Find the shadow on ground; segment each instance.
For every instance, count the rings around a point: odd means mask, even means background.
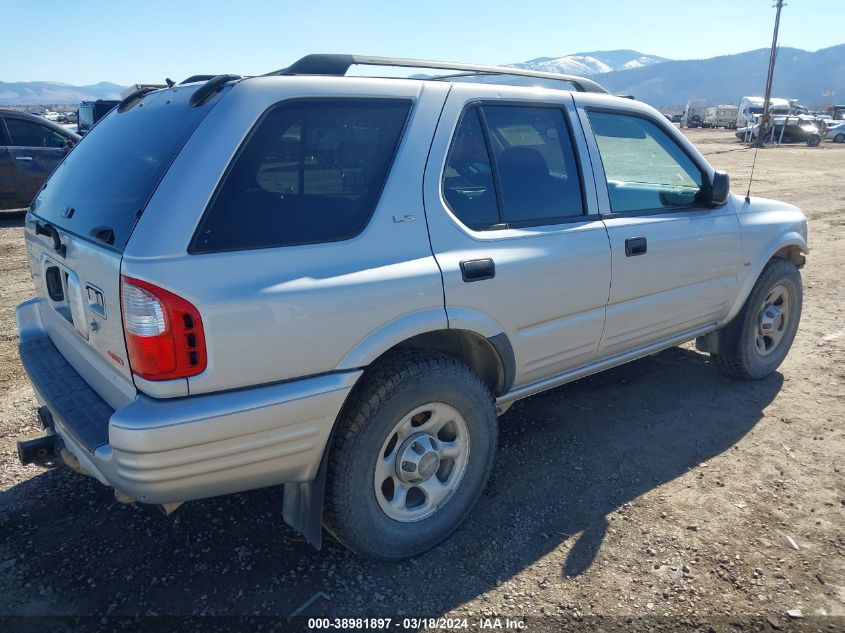
[[[589,571],[606,535],[608,513],[730,448],[752,429],[783,384],[779,373],[754,384],[726,380],[704,355],[676,347],[662,353],[517,403],[501,420],[500,450],[488,490],[464,527],[444,545],[416,559],[398,564],[377,564],[358,560],[328,538],[321,553],[313,550],[281,522],[281,489],[272,489],[187,504],[169,518],[145,507],[119,505],[100,484],[63,470],[44,471],[4,494],[0,501],[0,614],[260,614],[287,615],[313,598],[303,614],[441,614],[483,593],[544,557],[565,540],[577,538],[560,566],[559,574],[573,577]],[[626,530],[624,522],[616,522],[615,530]]]

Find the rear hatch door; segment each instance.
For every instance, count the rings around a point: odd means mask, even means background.
[[[149,94],[121,111],[113,110],[81,140],[44,186],[32,204],[26,222],[27,250],[38,295],[43,299],[42,320],[49,335],[66,359],[111,406],[118,408],[135,394],[125,343],[121,317],[120,276],[122,256],[137,221],[175,156],[217,100],[213,99],[195,108],[188,101],[196,86],[184,86]]]

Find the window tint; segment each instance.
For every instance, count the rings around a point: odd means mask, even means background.
[[[48,127],[34,122],[10,117],[5,119],[11,139],[12,146],[50,148],[60,148],[65,146],[66,140],[64,136]]]
[[[199,227],[191,252],[223,251],[336,241],[353,237],[366,224],[378,200],[411,105],[406,101],[323,100],[289,102],[276,107],[259,124],[237,157]]]
[[[704,179],[701,171],[681,147],[653,122],[639,117],[603,112],[589,112],[588,114],[598,145],[607,180],[611,209],[615,212],[636,211],[694,205],[702,201],[704,196]]]
[[[500,183],[504,222],[511,224],[526,222],[543,223],[543,221],[582,215],[583,207],[580,182],[570,137],[561,110],[556,108],[497,106],[484,106],[483,111],[490,134],[490,140]]]
[[[452,212],[466,225],[475,229],[484,229],[499,222],[499,214],[489,158],[477,109],[473,108],[466,111],[451,146],[444,174],[444,196]]]

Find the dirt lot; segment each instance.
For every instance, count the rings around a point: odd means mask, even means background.
[[[306,604],[301,615],[375,615],[534,616],[533,622],[591,622],[599,628],[630,624],[625,615],[650,624],[667,615],[675,625],[722,631],[755,617],[764,628],[789,627],[786,610],[800,609],[813,630],[845,630],[845,168],[845,146],[825,142],[821,148],[789,147],[760,151],[754,194],[784,199],[801,207],[810,219],[811,254],[804,270],[805,302],[801,329],[792,351],[778,374],[755,384],[726,380],[706,356],[686,345],[517,403],[501,420],[500,448],[489,488],[465,527],[437,550],[402,564],[381,565],[357,560],[329,539],[321,553],[313,550],[281,522],[281,490],[273,489],[187,504],[169,518],[143,507],[121,505],[99,484],[63,469],[47,471],[17,464],[15,440],[37,434],[34,398],[17,358],[14,306],[32,294],[19,220],[0,220],[0,614],[57,616],[48,622],[76,630],[63,616],[76,615],[289,615]],[[688,134],[716,167],[730,171],[735,191],[744,195],[752,156],[725,131],[697,130]]]

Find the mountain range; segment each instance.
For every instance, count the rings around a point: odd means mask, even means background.
[[[672,60],[634,50],[622,50],[583,52],[557,57],[543,57],[507,65],[514,67],[591,77],[614,93],[634,95],[638,99],[658,107],[678,109],[691,98],[703,98],[712,104],[737,103],[745,95],[762,95],[765,86],[769,48],[699,60]],[[845,102],[845,44],[812,52],[786,47],[779,49],[773,87],[773,96],[797,99],[812,108]],[[119,98],[122,86],[106,82],[84,86],[77,86],[54,82],[36,81],[11,83],[0,82],[0,105],[72,104],[100,98]],[[834,97],[823,97],[822,92],[834,90]]]
[[[635,95],[639,99],[655,105],[681,105],[691,98],[702,97],[713,103],[738,103],[742,96],[764,94],[770,49],[759,49],[754,51],[702,60],[668,61],[658,66],[627,70],[616,70],[602,75],[598,80],[612,92]],[[773,95],[785,98],[794,98],[811,107],[830,105],[832,99],[823,97],[822,92],[833,90],[838,102],[845,100],[845,44],[813,52],[784,47],[779,49],[773,81]]]
[[[633,50],[624,50],[584,52],[555,58],[549,57],[542,57],[519,63],[508,64],[508,66],[532,70],[585,76],[643,67],[671,60],[653,55],[646,55]]]
[[[93,85],[77,86],[63,83],[46,81],[18,82],[7,83],[0,81],[0,105],[32,105],[55,104],[77,104],[81,101],[101,99],[119,99],[123,87],[109,82],[101,82]]]

